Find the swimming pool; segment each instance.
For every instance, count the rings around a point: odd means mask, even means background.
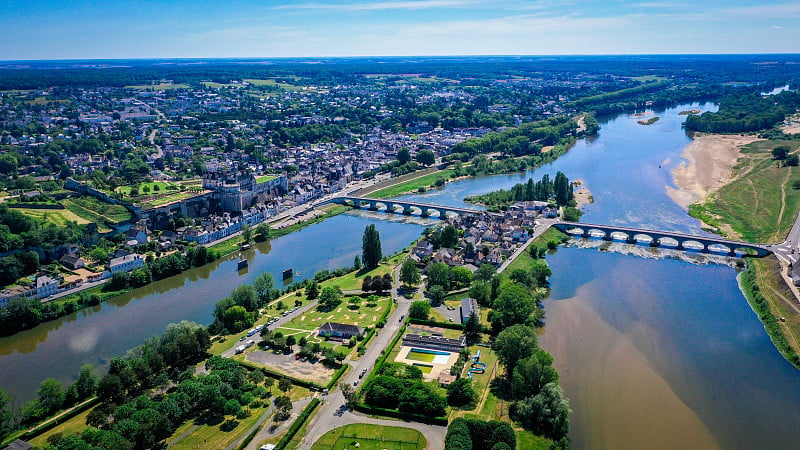
[[[415,348],[411,348],[406,356],[406,359],[431,363],[436,364],[447,364],[451,354],[450,352],[437,351]]]

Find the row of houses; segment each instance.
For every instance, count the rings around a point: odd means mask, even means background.
[[[54,295],[79,288],[86,282],[94,282],[110,278],[115,273],[132,271],[144,265],[144,261],[141,255],[123,251],[119,256],[111,258],[105,271],[89,275],[85,278],[80,278],[66,282],[62,276],[42,273],[38,274],[34,282],[28,286],[14,285],[0,291],[0,307],[5,307],[12,299],[20,297],[37,300],[44,300]],[[84,260],[76,255],[70,254],[62,257],[59,261],[63,261],[64,265],[72,269],[82,269],[85,265]]]

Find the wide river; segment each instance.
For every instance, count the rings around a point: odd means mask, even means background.
[[[540,344],[553,354],[573,410],[571,437],[573,448],[624,449],[698,448],[765,449],[800,448],[800,374],[781,358],[737,287],[735,270],[727,265],[690,263],[678,258],[655,255],[647,248],[616,245],[623,252],[601,251],[570,246],[560,248],[547,258],[553,269],[551,298],[546,301],[547,325]],[[387,214],[345,214],[257,247],[249,256],[250,271],[237,275],[234,260],[219,262],[140,289],[111,302],[0,341],[0,384],[23,400],[32,398],[40,380],[49,376],[68,382],[83,362],[101,365],[176,321],[187,320],[209,323],[214,302],[265,269],[279,279],[280,271],[290,267],[301,273],[298,279],[318,271],[350,264],[360,250],[362,229],[371,222],[379,226],[385,254],[399,250],[419,235],[425,224],[414,219],[385,221]],[[685,117],[676,113],[690,108],[713,109],[713,105],[686,105],[657,113],[661,120],[650,126],[638,125],[638,117],[622,115],[601,121],[600,136],[579,143],[553,164],[524,174],[492,176],[453,182],[441,189],[407,197],[434,204],[463,205],[463,197],[493,190],[559,170],[571,179],[582,178],[595,197],[582,220],[699,233],[699,225],[666,195],[666,186],[672,186],[670,171],[680,162],[681,149],[691,141],[680,125]]]

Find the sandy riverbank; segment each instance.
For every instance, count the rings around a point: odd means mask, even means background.
[[[759,139],[753,136],[731,135],[697,135],[690,144],[685,147],[681,155],[687,161],[680,164],[673,172],[673,179],[678,189],[667,187],[668,194],[677,203],[687,209],[692,204],[704,201],[711,194],[730,181],[733,167],[741,154],[741,147]]]
[[[585,206],[593,202],[592,195],[590,191],[585,185],[583,179],[576,179],[572,181],[574,191],[574,195],[578,208]]]

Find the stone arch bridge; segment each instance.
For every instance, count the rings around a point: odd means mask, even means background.
[[[730,240],[721,238],[707,237],[671,232],[624,227],[571,222],[556,222],[552,226],[571,236],[588,238],[595,237],[608,241],[615,241],[633,244],[641,244],[646,243],[653,247],[670,248],[678,250],[691,250],[706,253],[720,253],[735,257],[738,251],[746,256],[764,257],[773,252],[764,245]]]
[[[352,207],[358,209],[365,208],[371,211],[384,211],[388,213],[401,213],[405,215],[418,215],[422,217],[437,217],[442,220],[446,219],[448,213],[456,215],[473,215],[483,213],[486,211],[479,210],[430,204],[423,203],[389,199],[379,199],[366,197],[348,196],[340,196],[324,201],[319,205],[334,203]]]

